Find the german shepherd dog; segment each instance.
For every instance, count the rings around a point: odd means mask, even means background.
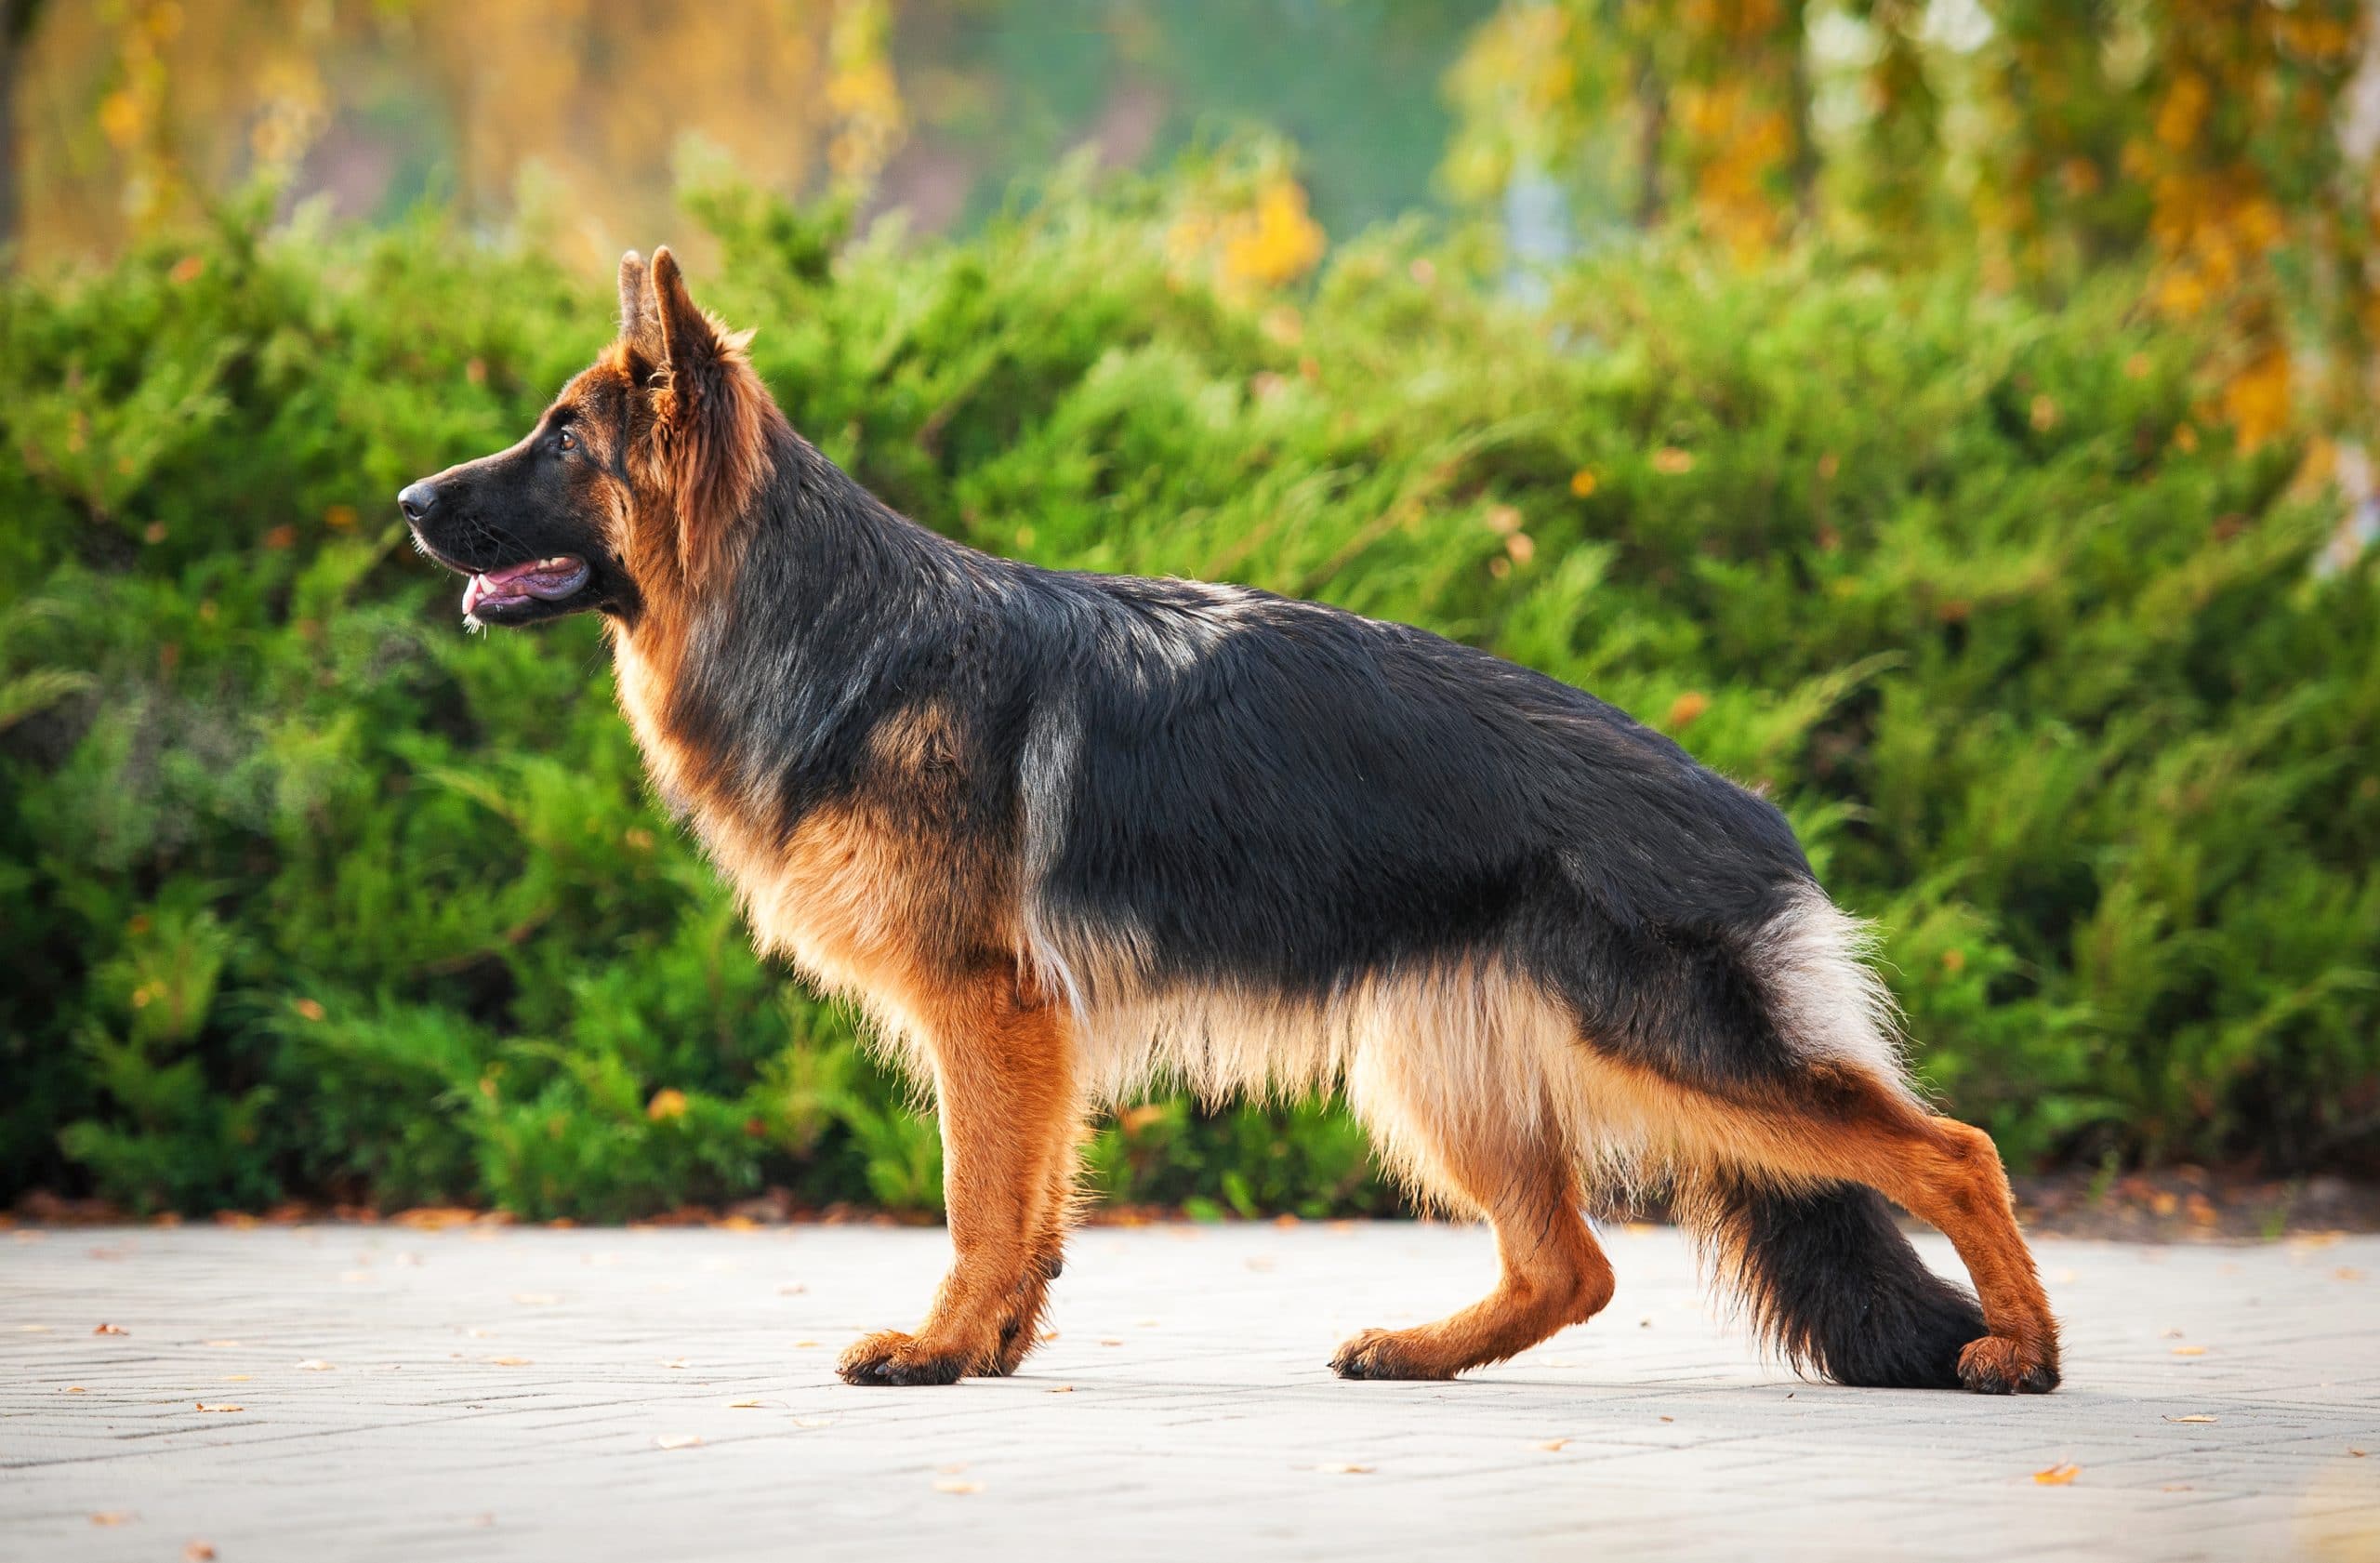
[[[1799,1369],[1855,1384],[2043,1393],[2058,1383],[2057,1333],[1988,1135],[1926,1111],[1902,1068],[1891,1000],[1867,961],[1861,927],[1830,902],[1781,813],[1608,705],[1544,676],[1417,629],[1236,587],[1050,571],[978,553],[893,513],[790,428],[732,333],[697,307],[668,249],[621,262],[619,337],[512,447],[406,486],[398,500],[424,552],[465,576],[466,624],[511,627],[591,610],[607,624],[618,695],[657,789],[734,885],[760,945],[861,1008],[884,1045],[936,1093],[955,1260],[921,1327],[861,1338],[838,1367],[852,1384],[924,1384],[1015,1371],[1031,1348],[1068,1227],[1086,1115],[1158,1079],[1206,1094],[1342,1086],[1390,1164],[1421,1197],[1492,1222],[1501,1275],[1488,1297],[1436,1323],[1352,1337],[1330,1364],[1346,1378],[1441,1379],[1511,1357],[1606,1305],[1614,1275],[1581,1211],[1591,1194],[1658,1178],[1770,1348]],[[1927,1270],[1888,1212],[1887,1199],[1949,1235],[1980,1299]]]

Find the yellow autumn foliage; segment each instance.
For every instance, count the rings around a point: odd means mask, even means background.
[[[306,164],[344,212],[371,212],[397,175],[387,153],[339,129],[386,114],[392,99],[440,128],[419,144],[459,205],[476,219],[501,220],[514,208],[524,173],[569,195],[565,236],[598,257],[681,232],[671,193],[681,146],[700,143],[756,187],[865,189],[902,144],[908,123],[892,61],[893,0],[752,0],[751,4],[666,6],[637,0],[125,0],[46,6],[20,63],[23,234],[35,256],[106,253],[132,236],[194,215],[197,192]]]
[[[2350,82],[2370,53],[2371,13],[2361,0],[2170,0],[2161,6],[2069,8],[2018,0],[1977,0],[1961,24],[1919,0],[1822,7],[1797,0],[1505,0],[1447,78],[1458,122],[1444,177],[1455,194],[1492,202],[1520,172],[1565,178],[1588,226],[1675,225],[1738,266],[1759,266],[1797,237],[1838,238],[1886,257],[1969,257],[1988,289],[2064,286],[2089,268],[2136,265],[2149,308],[2172,320],[2219,324],[2205,413],[2252,448],[2293,428],[2367,422],[2380,398],[2373,345],[2380,337],[2380,194],[2368,154],[2342,152]]]
[[[1276,154],[1268,154],[1250,179],[1229,179],[1196,193],[1169,228],[1166,244],[1170,265],[1177,276],[1206,278],[1225,297],[1245,301],[1304,277],[1320,261],[1326,246],[1325,232],[1310,214],[1306,192]]]

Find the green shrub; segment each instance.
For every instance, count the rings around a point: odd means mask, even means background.
[[[1590,258],[1533,314],[1500,306],[1481,246],[1389,231],[1345,247],[1305,298],[1244,307],[1168,272],[1167,186],[1090,198],[1064,191],[970,240],[907,246],[737,192],[697,200],[721,259],[696,278],[707,304],[760,330],[754,357],[798,425],[895,504],[983,548],[1072,566],[1228,577],[1433,627],[1598,690],[1787,805],[1839,899],[1881,921],[1924,1074],[1955,1111],[1992,1127],[2014,1159],[2254,1156],[2278,1168],[2370,1156],[2380,1106],[2380,625],[2373,564],[2312,571],[2335,511],[2292,490],[2302,449],[2241,450],[2192,418],[2200,342],[2164,338],[2110,285],[2045,311],[1954,274],[1893,279],[1813,257],[1760,276],[1714,273],[1660,250]],[[291,1195],[376,1203],[486,1201],[532,1216],[618,1217],[783,1185],[806,1202],[938,1203],[938,1146],[850,1028],[754,957],[710,871],[649,802],[590,621],[528,634],[459,634],[453,583],[412,557],[388,497],[408,478],[509,442],[607,336],[606,285],[520,250],[465,242],[432,214],[394,233],[270,231],[258,205],[102,271],[10,282],[0,295],[0,704],[1,1193],[90,1187],[139,1208],[251,1206]],[[1346,1119],[1312,1104],[1202,1112],[1167,1102],[1101,1132],[1091,1159],[1105,1194],[1242,1213],[1389,1209]]]

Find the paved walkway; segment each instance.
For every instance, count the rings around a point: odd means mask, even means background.
[[[1854,1390],[1799,1384],[1709,1316],[1679,1237],[1657,1228],[1607,1234],[1621,1290],[1603,1318],[1459,1384],[1340,1384],[1323,1363],[1342,1334],[1439,1313],[1483,1290],[1492,1260],[1479,1228],[1386,1225],[1091,1229],[1075,1242],[1050,1342],[1018,1379],[939,1389],[853,1390],[831,1376],[834,1354],[863,1328],[912,1322],[942,1265],[943,1233],[853,1227],[653,1231],[347,1227],[73,1230],[0,1234],[0,1558],[257,1562],[366,1559],[1116,1558],[1838,1557],[2380,1557],[2380,1238],[2181,1249],[2047,1241],[2041,1259],[2068,1331],[2068,1388],[2045,1400]]]

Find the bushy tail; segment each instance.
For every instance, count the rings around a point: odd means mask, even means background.
[[[1705,1174],[1681,1192],[1680,1213],[1704,1242],[1716,1280],[1738,1296],[1765,1344],[1797,1370],[1856,1386],[1957,1388],[1960,1352],[1987,1332],[1980,1308],[1969,1291],[1930,1272],[1895,1224],[1884,1197],[1862,1185],[1842,1183],[1797,1192],[1759,1185],[1732,1174]]]

